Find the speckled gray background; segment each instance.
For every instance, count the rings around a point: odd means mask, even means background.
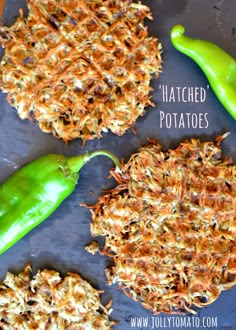
[[[224,109],[214,95],[211,89],[207,89],[207,97],[205,102],[192,104],[184,103],[163,103],[160,85],[177,86],[196,86],[206,88],[208,83],[204,75],[195,63],[190,59],[176,51],[172,46],[169,39],[170,28],[177,23],[183,23],[187,29],[187,34],[197,38],[207,39],[218,44],[236,58],[236,22],[235,18],[236,8],[236,0],[145,0],[144,3],[151,7],[154,17],[153,21],[147,23],[150,33],[161,40],[163,47],[163,72],[160,78],[152,82],[155,107],[148,109],[144,117],[138,119],[136,126],[136,136],[130,129],[123,137],[118,137],[110,133],[104,134],[103,139],[87,142],[85,150],[104,148],[116,153],[118,157],[127,159],[135,151],[149,138],[155,138],[166,148],[175,147],[186,138],[198,137],[204,140],[210,140],[226,132],[232,133],[223,143],[224,153],[236,160],[236,123]],[[115,330],[147,329],[147,327],[131,327],[131,317],[147,317],[150,323],[152,315],[138,303],[131,300],[127,297],[115,286],[107,286],[104,274],[104,268],[110,263],[110,259],[99,255],[93,256],[84,250],[84,245],[92,240],[89,229],[91,220],[89,210],[78,205],[81,203],[94,204],[102,190],[114,186],[115,181],[107,179],[108,171],[112,165],[110,160],[100,157],[91,161],[81,172],[81,177],[76,190],[59,208],[53,215],[0,257],[0,279],[3,279],[8,270],[15,272],[21,271],[26,263],[31,260],[34,272],[45,267],[53,268],[65,274],[69,271],[75,271],[79,273],[98,289],[106,289],[101,301],[107,303],[111,297],[113,301],[113,309],[112,318],[120,321],[119,325],[115,326]],[[0,182],[23,164],[41,155],[52,152],[74,155],[83,151],[80,139],[66,144],[49,135],[42,133],[35,124],[28,121],[20,121],[15,111],[8,106],[5,95],[0,93]],[[220,298],[210,306],[198,312],[197,317],[217,317],[217,328],[207,329],[236,330],[236,288],[221,294]],[[201,112],[208,114],[209,128],[184,129],[160,127],[160,111],[172,113]],[[18,9],[26,6],[24,1],[6,0],[6,6],[3,20],[4,24],[9,25],[13,22],[18,14]],[[160,323],[156,322],[156,328],[177,329],[172,326],[168,327],[167,323]],[[163,321],[167,316],[161,315]],[[196,327],[188,327],[188,329],[196,329]]]

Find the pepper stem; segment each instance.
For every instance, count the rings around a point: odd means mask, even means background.
[[[85,154],[68,158],[68,166],[71,171],[75,173],[78,173],[81,169],[88,161],[94,157],[101,155],[105,156],[113,160],[114,164],[115,164],[116,168],[121,169],[121,165],[120,162],[116,156],[112,153],[106,150],[96,150],[94,151],[88,152]]]

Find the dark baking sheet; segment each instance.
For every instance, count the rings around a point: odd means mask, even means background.
[[[115,153],[120,158],[126,159],[150,138],[155,138],[166,148],[175,147],[186,138],[197,137],[203,140],[214,140],[218,135],[231,131],[230,137],[223,141],[223,149],[226,155],[231,156],[236,163],[236,123],[225,110],[214,95],[203,73],[193,61],[175,50],[169,41],[169,31],[174,24],[181,23],[186,26],[188,34],[194,37],[211,40],[223,48],[234,57],[236,56],[236,45],[235,22],[236,4],[235,0],[154,0],[145,0],[144,3],[151,7],[154,17],[153,21],[147,23],[150,34],[159,38],[163,46],[163,72],[159,79],[152,82],[153,90],[153,100],[157,106],[148,109],[144,117],[139,118],[135,126],[136,136],[131,129],[123,136],[118,137],[110,133],[104,135],[102,139],[87,142],[84,150],[80,140],[70,141],[67,145],[51,136],[41,132],[36,125],[28,121],[21,121],[15,112],[6,102],[6,95],[0,93],[0,182],[23,164],[49,152],[73,155],[92,149],[105,148]],[[129,299],[116,285],[107,287],[104,274],[104,269],[110,262],[109,258],[98,255],[92,256],[84,250],[84,246],[92,240],[89,229],[91,218],[88,209],[80,207],[80,203],[94,204],[102,191],[114,186],[115,182],[107,178],[108,172],[113,164],[106,158],[100,157],[92,160],[81,172],[79,183],[75,191],[59,208],[52,216],[6,252],[0,256],[0,279],[3,279],[7,271],[20,272],[26,263],[32,262],[34,272],[45,267],[56,269],[65,275],[68,271],[78,272],[96,288],[106,290],[101,299],[105,304],[112,297],[113,305],[112,318],[121,322],[115,327],[116,330],[142,329],[152,328],[152,314],[143,308],[140,304]],[[236,329],[236,288],[221,293],[220,298],[210,306],[199,311],[197,315],[201,320],[205,317],[217,317],[217,327],[208,327],[208,329]],[[165,114],[177,114],[193,112],[206,114],[210,126],[203,128],[189,128],[161,127],[160,118],[161,111]],[[202,103],[163,102],[162,89],[164,85],[170,87],[201,87],[206,89],[206,101]],[[26,8],[24,0],[7,0],[3,20],[4,24],[9,25],[14,22],[20,7]],[[176,329],[173,322],[168,326],[167,315],[161,314],[154,324],[154,328]],[[141,325],[132,326],[131,319],[137,317],[144,317],[149,319],[149,326]],[[195,329],[198,327],[193,325],[187,329]]]

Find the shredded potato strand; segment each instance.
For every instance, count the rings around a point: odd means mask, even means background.
[[[0,27],[0,39],[5,51],[0,67],[0,88],[8,94],[8,101],[11,106],[15,107],[21,119],[29,118],[37,122],[41,130],[66,141],[78,138],[85,140],[100,138],[103,132],[110,130],[117,135],[123,135],[128,128],[132,127],[138,117],[144,114],[145,107],[152,104],[150,100],[150,82],[152,75],[159,76],[161,69],[161,45],[156,38],[149,37],[147,29],[144,25],[144,18],[152,19],[150,9],[140,3],[133,3],[129,0],[49,0],[28,1],[29,14],[26,20],[22,14],[11,27]]]
[[[95,207],[91,209],[93,220],[91,227],[92,234],[106,236],[103,253],[114,257],[114,265],[111,269],[107,269],[107,277],[110,283],[117,282],[133,300],[140,300],[145,307],[156,313],[164,312],[168,313],[195,312],[194,306],[201,307],[208,305],[218,298],[221,292],[234,286],[236,281],[236,167],[229,158],[223,157],[220,145],[221,137],[215,143],[207,142],[202,143],[195,139],[182,143],[174,150],[163,151],[160,145],[154,141],[140,149],[123,167],[122,173],[111,172],[118,182],[118,186],[106,195],[101,197]]]

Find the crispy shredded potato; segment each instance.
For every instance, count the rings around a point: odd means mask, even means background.
[[[144,114],[145,107],[152,104],[150,100],[150,81],[153,75],[158,77],[161,69],[161,45],[157,39],[148,36],[148,31],[144,24],[144,18],[152,19],[150,10],[147,6],[127,0],[28,0],[29,15],[25,20],[21,9],[20,16],[11,27],[0,27],[0,42],[5,49],[5,53],[0,66],[0,88],[9,94],[7,98],[11,106],[15,107],[21,119],[29,118],[36,121],[42,131],[49,133],[66,141],[78,138],[86,140],[102,137],[102,132],[110,130],[117,135],[121,135],[134,124],[137,118]]]
[[[71,330],[91,330],[98,329],[105,330],[112,329],[112,325],[116,322],[109,321],[108,312],[104,306],[100,305],[99,292],[77,274],[75,273],[69,273],[63,280],[58,272],[46,269],[37,273],[32,279],[30,276],[31,269],[28,264],[22,273],[15,275],[8,272],[4,281],[0,285],[0,329],[5,330],[15,329],[20,330],[33,329],[42,330],[47,329],[60,330],[64,329]]]
[[[99,252],[99,245],[97,241],[92,241],[91,243],[86,245],[85,248],[86,251],[94,255],[98,252]]]
[[[106,238],[103,253],[114,258],[114,266],[107,270],[107,277],[110,283],[117,282],[129,297],[140,301],[146,308],[151,310],[155,313],[163,312],[168,313],[194,312],[194,306],[201,307],[208,305],[218,298],[222,291],[233,287],[236,283],[236,166],[232,164],[232,160],[223,156],[220,143],[223,137],[219,137],[215,142],[201,142],[195,139],[182,143],[174,150],[163,151],[158,142],[152,141],[131,157],[127,164],[123,164],[123,173],[112,172],[112,176],[117,180],[118,186],[113,190],[100,198],[97,204],[91,208],[93,220],[91,227],[92,235],[102,235]]]

